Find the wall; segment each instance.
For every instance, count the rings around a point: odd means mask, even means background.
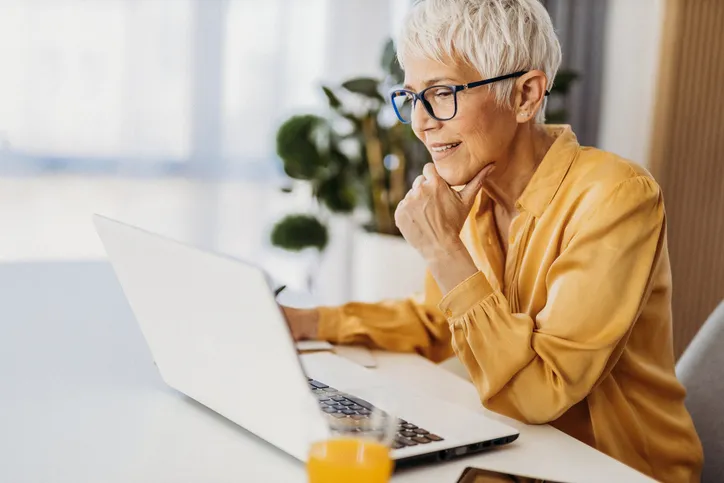
[[[667,207],[668,237],[673,282],[674,348],[677,356],[683,351],[707,317],[724,298],[724,214],[724,137],[721,130],[724,125],[724,93],[721,88],[724,68],[724,4],[721,0],[668,0],[662,48],[662,63],[657,90],[656,111],[652,145],[651,170],[663,189]]]
[[[388,0],[329,0],[327,43],[327,55],[326,78],[333,80],[344,80],[357,76],[368,76],[381,73],[380,56],[385,42],[391,35],[391,22],[393,4]]]
[[[657,79],[664,9],[664,0],[609,0],[606,23],[604,58],[604,74],[598,147],[615,153],[644,165],[648,165]]]

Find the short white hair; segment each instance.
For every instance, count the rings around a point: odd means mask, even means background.
[[[550,90],[561,62],[561,51],[559,42],[547,10],[538,0],[418,0],[408,14],[399,37],[397,48],[400,64],[404,69],[405,59],[413,56],[433,59],[440,62],[461,61],[477,70],[484,79],[516,72],[535,69],[543,71],[547,77],[547,89]],[[514,79],[494,83],[489,86],[500,106],[511,107]],[[543,123],[545,102],[536,115],[536,122]]]

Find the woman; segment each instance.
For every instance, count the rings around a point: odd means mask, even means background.
[[[685,391],[675,377],[670,304],[671,280],[666,242],[664,205],[660,188],[645,170],[612,154],[579,145],[569,127],[542,125],[545,98],[560,64],[560,48],[547,12],[537,0],[423,0],[413,7],[397,45],[405,73],[406,87],[391,94],[397,112],[428,148],[433,158],[396,210],[396,222],[404,237],[426,260],[428,267],[424,301],[407,300],[303,310],[284,308],[296,338],[318,338],[337,343],[360,343],[391,350],[415,351],[438,362],[455,353],[469,373],[486,408],[531,424],[548,423],[660,481],[698,482],[703,451],[684,403]]]

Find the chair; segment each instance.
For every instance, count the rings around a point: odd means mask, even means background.
[[[686,405],[692,417],[703,446],[705,459],[702,477],[702,483],[724,482],[724,300],[710,316],[682,355],[676,367],[676,374],[687,389]]]

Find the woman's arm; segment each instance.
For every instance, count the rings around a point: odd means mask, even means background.
[[[548,298],[546,304],[534,320],[525,314],[511,313],[509,304],[502,293],[493,290],[482,273],[476,273],[445,296],[440,305],[441,310],[447,314],[452,332],[454,350],[469,372],[486,407],[528,423],[545,423],[556,419],[568,409],[587,396],[599,381],[606,377],[618,359],[628,336],[650,292],[652,275],[659,261],[665,235],[665,217],[662,197],[656,184],[646,176],[624,180],[582,220],[583,224],[553,264],[546,279]]]
[[[453,355],[450,339],[451,335],[446,319],[436,306],[422,303],[411,299],[374,303],[350,303],[337,307],[325,307],[309,310],[284,309],[294,336],[298,339],[320,339],[339,344],[359,344],[398,352],[415,352],[435,361],[441,361]],[[437,292],[436,301],[440,298],[439,290],[432,277],[428,273],[425,284],[425,293],[428,299]]]

